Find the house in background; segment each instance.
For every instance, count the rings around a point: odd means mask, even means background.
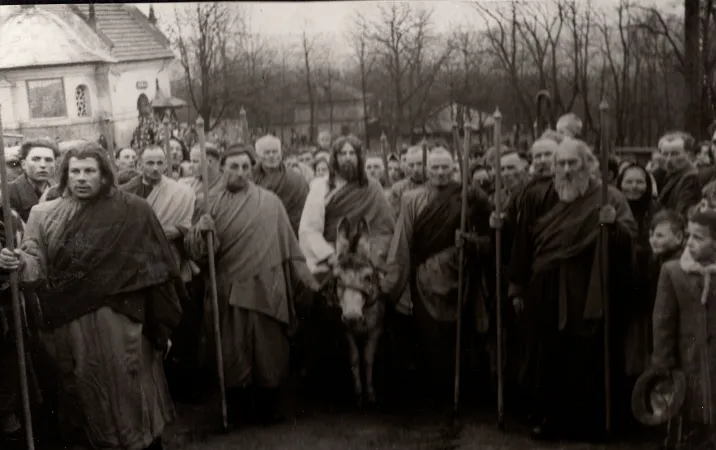
[[[135,7],[127,4],[95,4],[19,5],[0,7],[0,89],[3,129],[29,137],[46,136],[62,140],[83,139],[95,140],[102,134],[119,146],[128,146],[138,122],[138,105],[145,105],[155,98],[158,86],[167,97],[171,93],[168,67],[174,57],[168,40],[155,25],[156,20],[150,12],[150,19]]]

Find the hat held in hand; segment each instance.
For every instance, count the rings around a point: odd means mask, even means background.
[[[681,370],[669,370],[658,368],[650,368],[640,376],[636,383],[632,393],[631,406],[635,418],[644,425],[652,426],[661,424],[666,422],[677,414],[684,403],[686,392],[686,376]]]

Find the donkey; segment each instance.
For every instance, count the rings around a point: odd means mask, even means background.
[[[365,377],[365,395],[368,403],[374,405],[376,401],[373,383],[373,371],[377,345],[383,330],[385,306],[380,297],[380,278],[384,272],[371,260],[371,245],[369,241],[369,228],[365,219],[361,219],[354,230],[347,218],[342,217],[337,226],[336,255],[332,265],[332,270],[335,281],[337,300],[342,312],[341,318],[345,327],[349,348],[351,369],[354,381],[354,392],[357,405],[363,405],[364,393],[361,372],[361,355]]]

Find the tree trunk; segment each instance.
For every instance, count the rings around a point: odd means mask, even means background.
[[[685,124],[684,129],[697,139],[701,137],[700,107],[701,89],[703,83],[700,74],[699,30],[700,26],[700,9],[699,0],[684,0],[684,28],[685,32],[684,36],[685,48],[684,58],[685,104]]]

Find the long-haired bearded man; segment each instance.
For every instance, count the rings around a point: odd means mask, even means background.
[[[538,439],[562,437],[568,431],[578,433],[583,437],[596,438],[603,434],[604,400],[603,333],[602,289],[607,289],[612,307],[610,311],[613,373],[619,373],[619,345],[623,345],[623,324],[616,319],[624,316],[622,296],[627,293],[630,280],[632,243],[636,232],[636,225],[626,200],[621,192],[609,185],[607,204],[602,206],[600,182],[589,175],[596,161],[588,146],[582,141],[567,137],[560,142],[553,155],[554,176],[550,182],[535,185],[523,193],[523,212],[514,232],[509,281],[509,294],[518,315],[521,347],[520,383],[530,399],[537,421],[531,435]],[[602,226],[609,231],[609,287],[603,287],[599,260]]]

